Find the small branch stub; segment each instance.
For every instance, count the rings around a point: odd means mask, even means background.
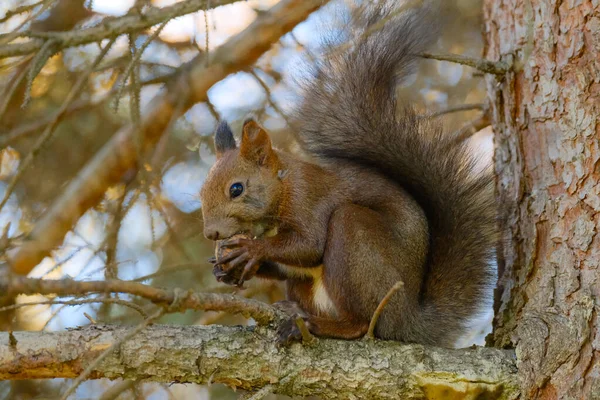
[[[296,324],[302,336],[302,340],[303,344],[309,345],[314,343],[316,341],[315,337],[311,334],[303,318],[301,317],[297,317],[295,321]]]
[[[509,71],[510,67],[507,63],[500,61],[495,62],[483,59],[454,54],[443,54],[421,53],[420,57],[428,59],[433,59],[441,61],[446,61],[468,66],[488,74],[499,75],[503,75]]]
[[[367,334],[364,336],[369,339],[374,339],[374,332],[376,325],[381,313],[392,297],[397,291],[401,289],[404,285],[402,281],[398,281],[388,292],[382,300],[376,309],[370,322]]]

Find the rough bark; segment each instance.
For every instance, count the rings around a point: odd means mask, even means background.
[[[151,326],[122,344],[119,349],[97,366],[90,377],[137,379],[165,382],[223,383],[232,387],[248,390],[255,390],[270,384],[275,393],[300,396],[318,395],[325,399],[367,398],[372,399],[406,399],[410,398],[443,399],[461,398],[512,399],[518,397],[514,356],[510,351],[487,348],[452,350],[401,344],[396,342],[319,340],[314,346],[293,345],[288,348],[275,347],[273,330],[262,328],[207,326]],[[101,352],[123,337],[132,328],[105,326],[90,326],[65,332],[15,332],[11,338],[7,333],[0,334],[0,379],[74,378]]]
[[[502,212],[503,248],[500,253],[500,282],[497,294],[494,345],[515,346],[524,399],[600,399],[600,365],[598,356],[600,341],[597,299],[600,294],[600,239],[597,234],[600,223],[600,123],[600,2],[596,0],[485,0],[487,59],[514,62],[514,70],[501,78],[487,77],[495,130],[497,186]]]

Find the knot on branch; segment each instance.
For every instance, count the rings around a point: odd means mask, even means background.
[[[186,310],[185,303],[188,300],[193,296],[194,292],[190,289],[191,290],[186,290],[179,288],[175,288],[173,291],[173,300],[165,309],[166,313],[183,312]]]

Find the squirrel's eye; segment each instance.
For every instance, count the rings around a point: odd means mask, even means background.
[[[242,183],[241,183],[238,182],[231,185],[229,191],[231,198],[235,198],[240,196],[243,192],[244,191],[244,187]]]

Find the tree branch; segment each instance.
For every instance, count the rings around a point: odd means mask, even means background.
[[[26,274],[56,247],[82,214],[101,199],[108,187],[119,182],[124,173],[137,167],[137,153],[134,140],[136,131],[144,139],[144,150],[151,148],[158,140],[176,113],[185,113],[193,104],[206,100],[208,89],[231,73],[241,70],[252,64],[284,34],[306,18],[310,13],[324,4],[324,0],[307,0],[300,2],[292,0],[282,0],[267,12],[260,14],[250,26],[240,33],[234,36],[212,53],[210,66],[206,66],[202,54],[197,57],[179,71],[163,93],[154,98],[147,111],[142,117],[138,131],[131,125],[122,128],[111,139],[77,175],[36,225],[24,244],[9,254],[11,267],[18,273]]]
[[[440,54],[422,53],[418,56],[428,59],[433,59],[441,61],[446,61],[468,66],[476,69],[482,72],[495,75],[503,75],[510,70],[510,66],[506,63],[501,61],[494,62],[489,60],[454,54]]]
[[[121,378],[167,382],[222,383],[232,387],[248,390],[259,390],[267,385],[275,393],[299,396],[319,396],[324,399],[368,398],[374,399],[425,398],[472,398],[515,399],[519,395],[514,354],[506,350],[487,348],[456,350],[401,344],[396,342],[320,340],[313,347],[295,344],[288,348],[278,348],[275,344],[275,331],[265,328],[210,326],[150,326],[133,337],[123,341],[135,328],[95,325],[64,332],[15,332],[12,347],[7,333],[0,334],[0,379],[76,378],[100,353],[123,340],[118,352],[112,352],[90,372],[90,378]]]
[[[446,115],[451,113],[467,111],[478,110],[482,110],[485,112],[487,106],[483,103],[478,103],[476,104],[465,104],[449,107],[448,108],[420,116],[420,118],[435,118]]]
[[[29,37],[34,39],[24,42],[0,46],[0,58],[11,57],[33,53],[41,49],[47,40],[54,40],[57,50],[97,42],[105,39],[114,38],[122,34],[137,33],[168,20],[198,11],[206,8],[207,0],[187,0],[162,8],[152,8],[143,14],[129,14],[121,17],[105,19],[102,23],[97,26],[85,29],[65,32],[51,32],[29,31],[19,32],[17,37]],[[213,8],[232,3],[238,0],[212,0],[210,6]]]
[[[93,293],[125,293],[141,297],[161,305],[173,303],[176,297],[177,290],[168,290],[157,288],[131,281],[112,280],[98,281],[77,281],[70,279],[52,280],[28,278],[11,275],[0,280],[0,293],[7,297],[15,296],[19,294],[35,294],[65,296],[87,295]],[[267,324],[277,319],[279,315],[277,310],[265,303],[255,300],[229,294],[206,293],[189,291],[181,295],[177,304],[180,310],[188,309],[210,311],[225,311],[231,313],[238,313],[254,319],[260,324]]]

